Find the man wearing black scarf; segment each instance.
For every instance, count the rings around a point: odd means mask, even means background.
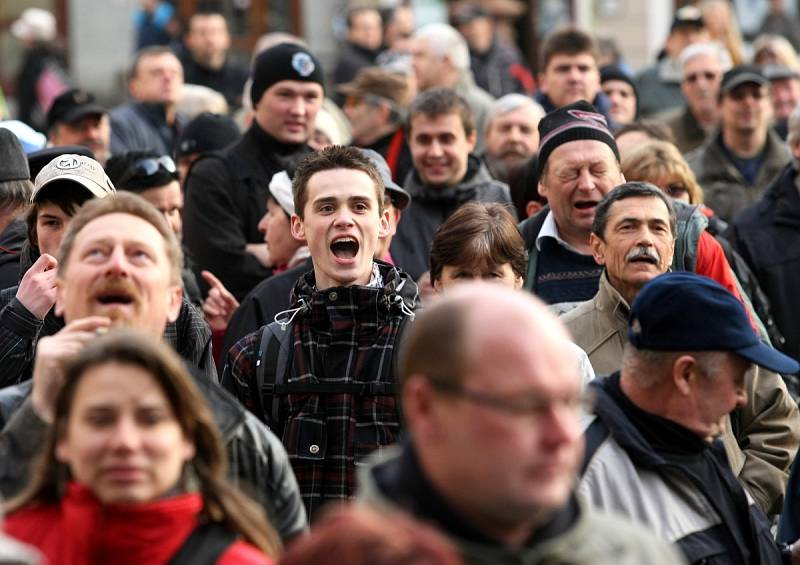
[[[779,564],[793,556],[787,547],[785,557],[771,538],[768,521],[730,469],[723,444],[716,438],[723,432],[727,414],[748,401],[743,378],[752,363],[779,373],[797,373],[800,367],[797,362],[759,341],[740,302],[717,282],[692,273],[667,273],[645,285],[632,304],[628,335],[631,343],[626,346],[621,372],[591,384],[597,399],[593,421],[586,431],[586,448],[579,490],[597,507],[620,512],[653,529],[664,540],[677,545],[690,563],[731,564]]]
[[[192,165],[185,182],[184,241],[194,261],[198,281],[202,281],[201,270],[209,270],[215,274],[239,301],[257,284],[272,273],[268,251],[257,225],[265,213],[269,182],[274,174],[288,168],[311,150],[307,144],[324,97],[322,68],[316,57],[304,48],[294,44],[282,43],[262,52],[253,63],[251,96],[254,109],[254,120],[249,129],[238,142],[222,151],[206,154]]]

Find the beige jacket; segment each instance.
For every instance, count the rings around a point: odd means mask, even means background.
[[[735,436],[728,425],[723,440],[731,467],[761,509],[770,516],[780,513],[790,465],[800,443],[800,415],[780,376],[755,366],[746,376],[747,405],[739,410],[737,432]],[[585,350],[598,377],[608,375],[620,369],[624,346],[627,342],[627,325],[629,306],[617,291],[613,288],[604,272],[600,279],[599,290],[592,300],[588,301],[561,317],[577,344]]]

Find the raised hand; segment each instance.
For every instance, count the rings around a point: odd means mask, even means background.
[[[48,311],[52,308],[56,300],[57,278],[56,274],[58,263],[53,256],[43,253],[37,260],[26,272],[22,278],[17,291],[16,296],[20,303],[38,319],[43,320]]]
[[[221,331],[226,328],[235,310],[239,307],[239,303],[233,295],[228,291],[220,280],[209,271],[203,270],[201,274],[205,280],[211,287],[202,307],[206,320],[212,330]]]
[[[74,356],[92,339],[109,328],[111,323],[110,318],[98,316],[92,316],[74,321],[68,324],[56,334],[39,339],[36,349],[33,374],[33,385],[31,398],[33,409],[43,421],[52,423],[55,398],[62,384],[64,375],[63,368],[65,362]]]

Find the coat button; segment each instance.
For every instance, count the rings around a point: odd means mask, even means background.
[[[317,454],[318,453],[320,449],[318,445],[314,444],[312,444],[309,448],[310,453],[315,454]]]
[[[335,292],[331,292],[329,295],[329,299],[333,302],[335,302],[337,299],[338,298],[338,294]]]

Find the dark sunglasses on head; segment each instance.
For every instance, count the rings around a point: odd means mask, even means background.
[[[178,178],[177,168],[172,158],[168,156],[162,156],[158,157],[144,158],[135,161],[127,170],[117,183],[123,187],[125,183],[135,178],[149,177],[155,175],[161,170],[165,171],[175,178]]]

